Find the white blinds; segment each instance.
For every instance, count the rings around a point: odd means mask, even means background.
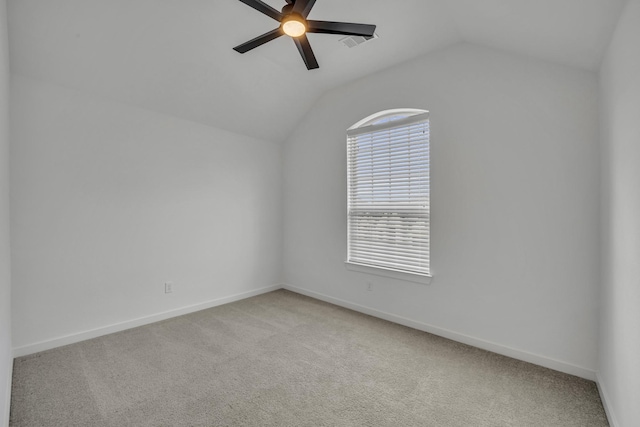
[[[429,124],[428,112],[349,130],[347,135],[348,181],[348,262],[362,264],[425,275],[429,275]]]

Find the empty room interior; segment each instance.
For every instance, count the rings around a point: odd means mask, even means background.
[[[640,426],[640,0],[179,0],[0,0],[0,426]]]

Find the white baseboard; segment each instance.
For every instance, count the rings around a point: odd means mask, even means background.
[[[5,396],[6,396],[6,401],[4,402],[5,408],[4,417],[0,422],[2,422],[2,425],[8,427],[9,425],[10,415],[11,397],[12,381],[13,359],[12,359],[9,365],[8,372],[8,377],[6,387],[7,388]]]
[[[596,373],[596,382],[601,399],[604,409],[609,422],[610,427],[620,427],[620,425],[617,421],[612,408],[607,390],[598,371]]]
[[[171,310],[148,316],[138,318],[98,328],[67,335],[19,347],[13,349],[13,357],[19,357],[82,341],[152,323],[229,303],[276,290],[281,289],[282,285],[273,285],[258,289],[233,295],[212,300],[202,303]]]
[[[283,288],[291,291],[399,324],[493,352],[510,357],[590,380],[596,381],[596,375],[595,371],[554,359],[520,350],[463,334],[374,309],[288,284],[270,286],[168,311],[94,329],[67,335],[19,347],[13,349],[13,357],[19,357],[86,340],[194,312],[240,300]],[[603,392],[605,388],[600,388],[604,404],[606,397]],[[609,416],[610,408],[605,403],[605,407]],[[611,419],[615,419],[611,413]],[[599,388],[603,385],[598,383]]]
[[[565,373],[594,381],[596,377],[595,371],[551,358],[531,353],[488,341],[413,320],[346,301],[312,291],[287,284],[283,284],[283,288],[291,291],[379,318],[436,335],[506,356]]]

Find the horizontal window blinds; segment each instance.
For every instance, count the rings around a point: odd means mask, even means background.
[[[396,120],[386,121],[348,131],[347,138],[348,173],[348,262],[425,275],[429,275],[429,123],[428,112]]]

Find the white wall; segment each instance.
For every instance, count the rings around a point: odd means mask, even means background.
[[[11,327],[11,308],[10,303],[11,297],[10,274],[9,217],[9,83],[9,64],[8,55],[6,1],[0,0],[0,425],[8,425],[10,394],[10,385],[12,360]]]
[[[622,16],[602,66],[600,75],[603,158],[603,274],[598,374],[601,390],[614,427],[640,426],[640,149],[640,51],[638,47],[640,40],[640,0],[630,0]]]
[[[597,303],[599,277],[598,244],[598,208],[597,79],[594,73],[524,58],[463,43],[370,76],[326,94],[309,113],[285,145],[284,279],[289,285],[394,316],[448,336],[592,379],[596,369]],[[432,265],[434,276],[430,286],[347,270],[344,264],[346,253],[346,185],[345,130],[360,119],[380,110],[403,107],[420,108],[431,111],[432,149]],[[366,282],[373,282],[373,292],[366,291]]]
[[[13,332],[14,346],[19,355],[65,342],[65,336],[260,289],[280,282],[281,250],[281,149],[278,145],[151,112],[93,98],[78,92],[12,75],[12,180]],[[164,281],[174,281],[174,294],[164,294]]]

